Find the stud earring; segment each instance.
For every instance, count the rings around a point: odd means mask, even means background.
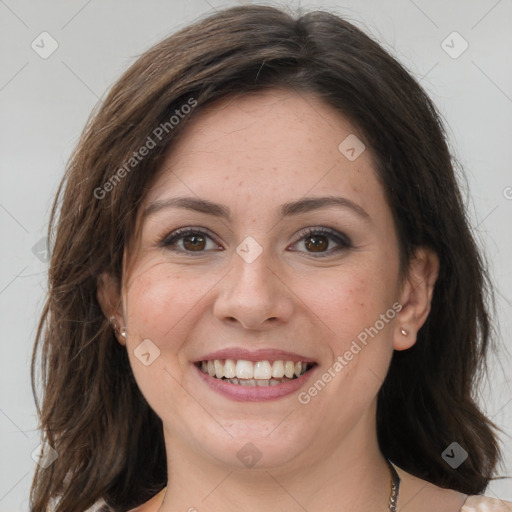
[[[405,329],[401,328],[401,334],[405,336],[407,336],[408,333]]]
[[[126,339],[126,328],[124,327],[123,326],[120,330],[117,326],[114,315],[109,318],[109,321],[116,335],[117,334],[118,334],[125,339]]]

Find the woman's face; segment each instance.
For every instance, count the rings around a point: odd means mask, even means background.
[[[133,373],[144,397],[163,422],[167,446],[215,463],[268,466],[307,464],[341,446],[355,450],[374,433],[376,395],[386,375],[393,348],[407,348],[407,338],[400,333],[399,251],[392,215],[377,177],[369,148],[361,146],[354,126],[315,97],[275,90],[220,103],[196,117],[166,161],[141,210],[142,229],[139,250],[128,255],[129,271],[122,288],[123,319],[128,334],[126,342]],[[307,363],[308,371],[298,378],[282,378],[303,371],[298,362]]]

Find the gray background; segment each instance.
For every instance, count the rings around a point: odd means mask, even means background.
[[[47,266],[42,253],[33,249],[44,236],[51,202],[68,157],[93,107],[135,57],[171,32],[218,8],[249,2],[198,0],[184,2],[157,0],[142,1],[54,0],[45,2],[0,0],[0,38],[2,61],[0,68],[0,222],[2,245],[0,268],[0,302],[2,339],[0,356],[0,512],[28,511],[28,493],[35,464],[30,455],[39,444],[35,411],[29,380],[29,363],[36,326],[43,302]],[[425,0],[339,1],[325,2],[286,2],[307,9],[321,7],[341,14],[374,36],[418,78],[441,110],[446,121],[454,153],[464,166],[468,188],[468,209],[471,222],[490,263],[490,270],[498,286],[498,320],[501,326],[499,355],[492,360],[491,378],[482,389],[481,404],[490,417],[507,432],[502,436],[505,460],[500,472],[509,478],[492,483],[485,494],[512,500],[512,424],[511,357],[509,351],[511,335],[512,257],[512,142],[512,1]],[[42,46],[40,34],[46,30],[58,43],[57,50],[45,60],[31,48],[32,41]],[[45,39],[45,50],[50,48],[50,39]],[[460,55],[466,40],[469,47]]]

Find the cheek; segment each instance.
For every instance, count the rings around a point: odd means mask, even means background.
[[[194,314],[200,312],[201,300],[212,286],[204,277],[200,280],[170,270],[165,263],[158,262],[148,265],[139,265],[131,278],[124,297],[125,315],[128,334],[127,347],[131,367],[136,381],[141,392],[150,405],[157,413],[166,410],[171,410],[175,401],[179,402],[183,392],[180,386],[186,366],[189,362],[184,360],[181,349],[194,326]],[[162,393],[162,389],[166,389],[169,393]]]
[[[361,258],[357,264],[329,269],[325,269],[312,275],[305,275],[301,278],[297,278],[294,284],[294,289],[304,305],[321,322],[321,326],[333,346],[337,351],[344,350],[346,345],[362,331],[373,324],[392,307],[394,300],[392,277],[393,273],[390,268],[383,269],[380,265],[368,261],[364,265]]]
[[[127,322],[130,333],[134,340],[148,338],[154,341],[162,351],[179,347],[185,327],[195,312],[200,310],[202,301],[218,280],[212,272],[207,275],[173,271],[164,263],[159,263],[150,266],[146,266],[146,270],[139,271],[132,279],[125,298]]]
[[[319,392],[323,385],[314,383],[306,391],[307,396],[301,398],[310,400],[316,404],[315,414],[322,415],[327,423],[349,426],[374,399],[385,377],[392,353],[392,326],[396,312],[393,306],[394,300],[392,280],[389,276],[391,268],[383,269],[374,262],[367,265],[359,265],[336,270],[305,285],[301,292],[310,298],[306,303],[313,312],[312,318],[318,317],[318,324],[330,353],[330,360],[323,368],[323,373],[319,376],[319,380],[327,379],[326,392]],[[346,412],[340,417],[336,408],[326,407],[325,403],[343,403]],[[315,402],[312,398],[318,395],[323,397]]]

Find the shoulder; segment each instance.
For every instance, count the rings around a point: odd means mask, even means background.
[[[481,495],[472,495],[467,497],[467,498],[460,512],[512,512],[512,502]]]
[[[108,506],[102,498],[101,500],[97,501],[94,505],[87,509],[85,512],[112,512],[110,508]]]
[[[440,487],[412,475],[401,468],[393,464],[401,479],[398,503],[400,505],[409,507],[416,512],[430,512],[433,510],[440,512],[512,512],[512,503],[482,495],[467,495],[454,490]]]
[[[157,512],[161,504],[166,491],[166,486],[163,489],[153,496],[150,500],[139,506],[127,512]]]
[[[165,487],[151,498],[150,500],[135,508],[128,511],[129,512],[156,512],[161,504],[164,495],[167,487]],[[112,508],[107,505],[103,499],[102,498],[84,512],[116,512]]]

